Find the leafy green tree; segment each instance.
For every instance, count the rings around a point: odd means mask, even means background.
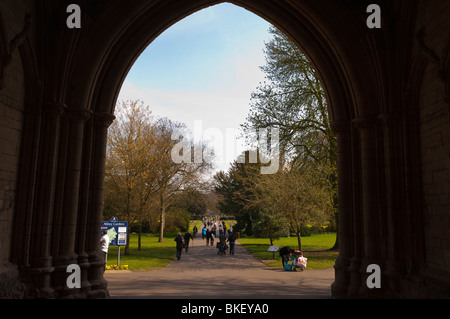
[[[325,179],[321,179],[328,183],[329,194],[330,200],[326,201],[332,206],[334,211],[333,222],[337,217],[337,199],[336,138],[331,129],[325,94],[318,75],[310,61],[289,38],[273,26],[270,30],[273,36],[272,40],[266,43],[266,64],[260,68],[265,72],[267,81],[259,85],[256,91],[252,93],[251,108],[246,122],[242,126],[252,144],[251,132],[263,128],[278,128],[279,132],[280,162],[288,167],[299,168],[305,166],[314,166],[314,170],[321,173]]]
[[[274,35],[273,39],[266,44],[266,65],[260,68],[265,72],[268,82],[262,83],[252,95],[251,109],[246,122],[242,126],[246,132],[251,132],[256,129],[277,127],[280,131],[280,145],[282,154],[291,162],[298,164],[305,161],[313,160],[335,166],[336,156],[335,137],[330,127],[326,98],[317,73],[311,63],[292,41],[278,29],[272,27],[269,31]]]
[[[261,209],[259,215],[259,219],[253,222],[253,226],[255,235],[261,237],[265,238],[269,238],[270,244],[272,247],[273,241],[289,234],[289,222],[287,218],[283,216],[279,210],[272,206],[273,207],[266,207]]]
[[[190,215],[199,218],[206,215],[208,203],[207,202],[207,194],[204,193],[193,187],[188,188],[183,190],[183,192],[177,195],[173,201],[172,206],[186,209]]]
[[[270,212],[266,218],[266,222],[270,222],[271,219],[276,220],[285,220],[289,224],[290,228],[297,236],[299,249],[302,250],[301,237],[301,231],[307,224],[318,225],[323,225],[329,218],[331,211],[331,207],[329,204],[329,194],[328,183],[324,183],[319,173],[309,166],[304,166],[301,168],[286,169],[280,170],[277,174],[261,176],[259,187],[259,197],[256,204]],[[275,228],[281,227],[274,223]]]
[[[233,228],[237,231],[244,232],[248,235],[254,234],[254,223],[259,220],[259,208],[254,206],[255,190],[257,188],[261,165],[259,162],[250,164],[249,159],[248,152],[244,152],[238,159],[233,162],[227,172],[221,171],[214,176],[214,186],[216,193],[220,195],[219,205],[219,210],[226,215],[235,215],[238,224]]]

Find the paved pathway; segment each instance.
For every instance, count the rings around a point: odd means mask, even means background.
[[[227,254],[223,256],[218,255],[215,247],[206,247],[205,241],[197,237],[187,253],[183,253],[179,261],[175,259],[165,269],[146,271],[107,271],[105,274],[111,298],[188,299],[217,299],[221,298],[236,299],[274,299],[307,298],[331,298],[330,287],[334,280],[334,269],[318,270],[309,270],[293,272],[286,272],[281,269],[281,260],[279,269],[270,269],[256,259],[241,246],[237,242],[234,257]]]

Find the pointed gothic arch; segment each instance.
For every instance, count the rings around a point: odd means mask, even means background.
[[[302,49],[317,69],[326,93],[331,121],[338,141],[339,226],[340,253],[335,266],[336,279],[329,292],[336,297],[399,297],[448,295],[449,275],[445,262],[416,267],[417,254],[440,255],[424,239],[421,179],[418,139],[419,120],[408,106],[418,98],[407,90],[420,86],[422,80],[413,70],[423,70],[421,58],[414,60],[419,44],[415,39],[419,0],[379,1],[383,10],[382,29],[367,29],[366,24],[366,7],[371,1],[346,1],[312,0],[305,1],[233,0],[227,1],[244,8],[267,20],[284,32]],[[188,15],[208,6],[225,2],[216,0],[136,0],[132,2],[116,0],[81,1],[82,29],[65,28],[66,2],[36,1],[39,5],[16,9],[30,12],[33,22],[19,44],[26,80],[24,116],[19,170],[12,228],[16,230],[9,240],[12,253],[8,261],[17,266],[26,288],[26,293],[34,297],[108,297],[107,284],[103,278],[103,264],[99,254],[99,228],[102,210],[103,184],[107,129],[114,118],[114,107],[118,93],[128,71],[143,49],[167,28]],[[382,268],[382,289],[371,289],[365,285],[367,265],[376,263]],[[67,266],[74,263],[80,265],[82,276],[81,289],[70,289],[65,285]],[[0,27],[0,72],[12,37],[2,23]],[[439,269],[440,283],[426,275],[427,269]],[[442,73],[448,71],[448,48],[442,62]],[[435,8],[436,17],[441,12]]]

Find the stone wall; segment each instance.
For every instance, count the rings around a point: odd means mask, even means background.
[[[448,66],[445,65],[449,58],[450,52],[450,1],[429,1],[421,1],[417,22],[418,40],[419,44],[418,53],[423,55],[426,61],[419,98],[421,167],[423,198],[423,217],[425,254],[424,259],[427,266],[427,277],[446,278],[446,285],[450,290],[450,151],[450,105],[448,88],[449,82]]]
[[[0,6],[1,19],[4,26],[1,42],[3,48],[0,58],[0,62],[2,71],[0,95],[0,297],[5,295],[11,297],[21,293],[21,289],[17,285],[17,268],[9,263],[11,248],[17,181],[22,133],[25,90],[24,71],[21,56],[17,48],[11,48],[11,40],[22,31],[25,14],[25,9],[23,1],[1,1]]]

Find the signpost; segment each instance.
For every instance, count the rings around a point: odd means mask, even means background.
[[[117,266],[120,268],[120,246],[126,246],[127,242],[128,222],[119,221],[115,216],[108,221],[103,221],[101,224],[101,232],[107,230],[110,241],[109,246],[118,246]]]
[[[278,251],[280,246],[270,246],[268,250],[270,253],[270,251],[273,252],[273,259],[275,259],[275,252],[276,252]]]

